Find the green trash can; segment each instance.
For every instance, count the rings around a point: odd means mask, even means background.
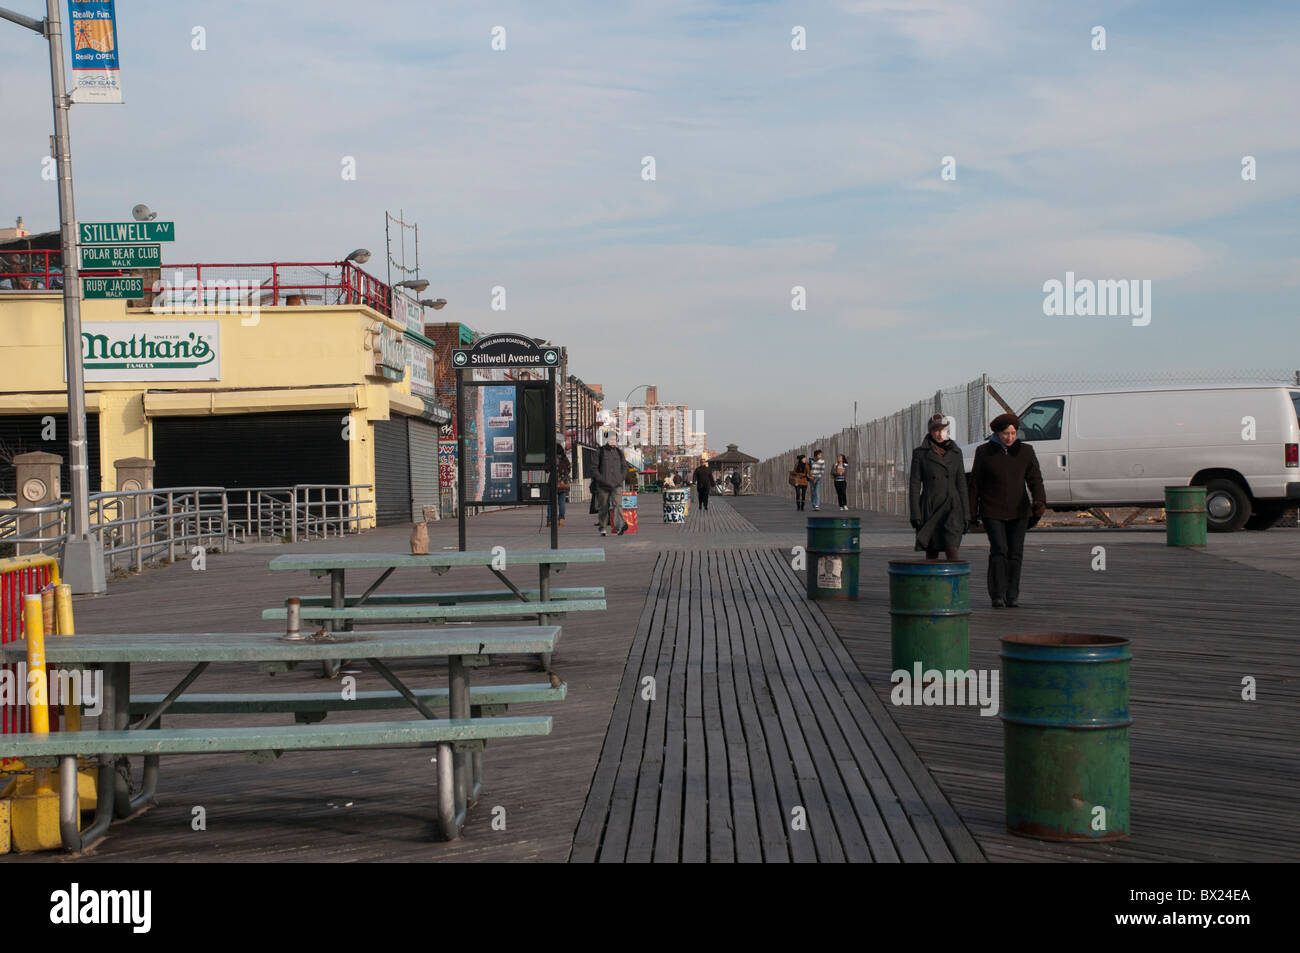
[[[1123,839],[1129,835],[1130,816],[1129,699],[1130,641],[1120,637],[1066,633],[1008,635],[1001,639],[1006,825],[1010,833],[1046,840],[1087,842]]]
[[[856,600],[858,596],[860,548],[860,519],[855,517],[810,517],[807,521],[807,548],[806,590],[808,598],[814,600]]]
[[[920,662],[923,670],[969,670],[969,590],[970,568],[966,561],[890,560],[889,571],[892,659],[893,670],[912,673],[916,663]]]
[[[1166,528],[1167,545],[1173,547],[1186,547],[1205,546],[1207,542],[1206,488],[1197,486],[1166,486],[1165,492]]]

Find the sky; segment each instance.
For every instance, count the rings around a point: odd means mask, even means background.
[[[78,219],[123,220],[142,202],[178,224],[167,262],[337,261],[359,246],[375,252],[367,269],[384,279],[385,210],[420,224],[420,272],[449,304],[438,316],[485,332],[520,331],[569,347],[570,371],[618,400],[642,383],[701,412],[711,449],[734,443],[762,458],[851,424],[876,417],[986,373],[995,379],[1300,366],[1296,302],[1300,287],[1300,4],[845,0],[841,2],[472,3],[117,0],[124,106],[74,106],[71,119]],[[56,185],[40,178],[52,125],[46,48],[38,36],[0,21],[0,223],[57,228]],[[1150,281],[1149,324],[1125,315],[1044,314],[1045,282],[1077,279]],[[44,13],[37,0],[0,0],[28,16]],[[495,287],[505,288],[505,311],[492,310]]]

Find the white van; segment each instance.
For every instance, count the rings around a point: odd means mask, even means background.
[[[1169,387],[1067,393],[1036,398],[1021,413],[1020,439],[1033,444],[1042,470],[1048,506],[1062,511],[1097,506],[1163,506],[1165,486],[1206,486],[1209,530],[1268,529],[1279,521],[1287,509],[1300,505],[1300,386],[1235,385],[1200,387]],[[968,474],[977,444],[962,447]]]

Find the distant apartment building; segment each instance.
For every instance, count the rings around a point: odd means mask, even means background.
[[[644,404],[620,405],[617,413],[620,432],[629,444],[642,448],[648,463],[666,465],[674,470],[698,465],[704,457],[706,433],[692,429],[699,419],[698,412],[693,415],[686,403],[659,403],[657,387],[647,387]]]

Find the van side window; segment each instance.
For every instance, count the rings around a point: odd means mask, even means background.
[[[1042,400],[1034,403],[1020,415],[1021,423],[1019,434],[1020,439],[1027,441],[1062,439],[1064,400]]]
[[[1298,423],[1300,423],[1300,392],[1291,392],[1291,397],[1296,410]]]

